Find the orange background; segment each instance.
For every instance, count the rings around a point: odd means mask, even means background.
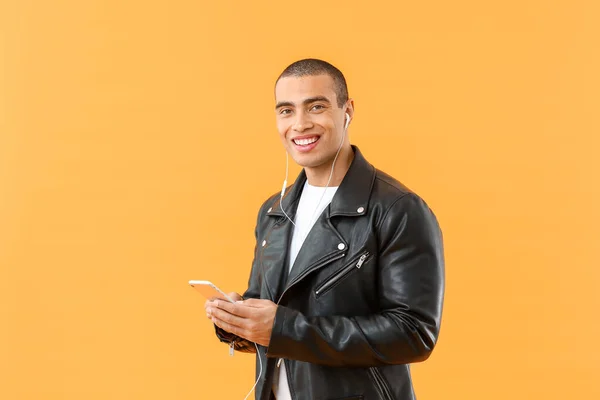
[[[280,189],[286,160],[274,127],[273,80],[287,64],[303,57],[320,57],[335,63],[346,75],[357,108],[350,135],[369,160],[422,195],[438,215],[445,234],[447,273],[446,300],[440,342],[430,360],[413,368],[418,399],[600,399],[599,375],[600,237],[599,7],[597,1],[507,1],[361,2],[125,1],[3,1],[0,8],[0,399],[242,399],[253,383],[253,357],[241,354],[229,359],[227,346],[219,344],[202,310],[203,298],[186,285],[189,279],[210,279],[226,290],[244,291],[252,256],[255,215],[264,198]]]

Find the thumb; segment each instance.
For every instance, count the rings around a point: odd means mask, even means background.
[[[264,304],[265,300],[259,299],[249,298],[251,299],[246,299],[241,302],[243,304],[247,306],[254,307],[264,307]]]

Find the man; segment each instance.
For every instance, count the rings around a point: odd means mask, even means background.
[[[257,358],[264,367],[256,388],[256,399],[388,399],[404,400],[415,399],[408,364],[427,359],[435,346],[440,328],[444,286],[444,262],[441,232],[434,215],[423,200],[396,180],[368,163],[357,147],[351,145],[346,130],[354,114],[354,102],[348,96],[345,78],[337,68],[321,60],[307,59],[290,64],[278,78],[275,89],[277,126],[285,150],[304,169],[290,188],[267,199],[259,211],[255,234],[257,242],[248,288],[243,297],[236,293],[230,294],[238,301],[234,304],[222,300],[206,301],[206,312],[215,324],[218,337],[238,351],[258,351]]]

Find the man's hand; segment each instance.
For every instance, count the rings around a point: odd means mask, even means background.
[[[206,300],[204,307],[207,315],[208,319],[212,319],[212,317],[209,312],[209,307],[213,306],[214,308],[214,301],[218,299],[216,298],[211,298],[210,300]],[[230,292],[232,293],[228,293],[228,297],[232,299],[234,301],[239,301],[243,300],[242,296],[239,294],[235,292]]]
[[[269,300],[259,299],[250,299],[242,301],[238,301],[234,304],[224,300],[217,299],[206,303],[206,310],[211,319],[217,326],[226,331],[234,334],[255,343],[268,347],[270,340],[272,328],[277,308],[276,304]]]

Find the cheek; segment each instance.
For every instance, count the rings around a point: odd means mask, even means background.
[[[322,129],[330,134],[335,134],[335,125],[333,120],[330,115],[324,113],[315,117],[313,122],[319,125]]]
[[[284,141],[286,140],[286,136],[290,129],[290,123],[287,121],[283,120],[279,120],[278,122],[277,120],[277,129],[281,140]]]

